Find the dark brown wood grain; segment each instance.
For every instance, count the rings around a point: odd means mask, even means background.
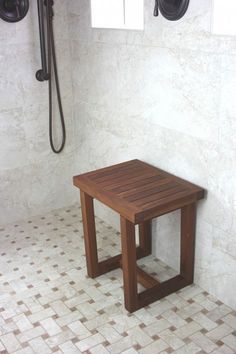
[[[138,305],[137,280],[136,252],[135,231],[135,226],[129,221],[122,217],[121,218],[121,233],[122,255],[122,266],[123,272],[124,288],[125,306],[127,310],[131,312],[135,311]]]
[[[151,231],[152,225],[152,221],[145,221],[145,222],[139,225],[139,245],[142,250],[143,254],[143,256],[147,256],[151,254],[152,252],[152,229]]]
[[[88,275],[93,278],[120,267],[123,272],[125,306],[128,311],[132,312],[180,289],[192,283],[194,275],[195,230],[196,218],[196,202],[204,197],[204,190],[200,187],[141,161],[135,160],[126,162],[73,177],[74,185],[81,189],[81,202],[83,221],[86,258]],[[138,259],[150,255],[152,251],[152,219],[173,211],[181,208],[181,254],[180,275],[161,283],[135,264]],[[97,245],[93,201],[94,197],[98,200],[119,213],[121,222],[121,233],[122,253],[103,261],[98,261]],[[139,245],[136,247],[135,224],[139,224]],[[142,284],[146,289],[138,295],[137,282]]]
[[[173,210],[173,204],[179,209],[179,204],[182,204],[183,199],[190,198],[195,201],[203,198],[204,194],[203,189],[191,183],[143,162],[138,160],[132,160],[127,162],[90,172],[74,177],[74,185],[78,187],[86,193],[108,206],[130,221],[136,224],[160,215],[162,215],[162,210],[168,212]]]
[[[86,256],[87,267],[88,275],[92,278],[96,277],[99,273],[98,268],[98,260],[97,247],[96,234],[95,223],[94,212],[93,199],[88,195],[81,191],[80,196],[81,194],[81,203],[83,223],[84,232],[84,236]]]
[[[148,289],[148,288],[152,288],[160,284],[160,282],[148,274],[142,269],[139,267],[137,267],[137,278],[138,282],[144,286],[144,287]]]
[[[184,278],[190,282],[193,282],[194,274],[194,265],[195,243],[195,234],[196,212],[196,204],[194,203],[186,206],[181,209],[181,252],[180,269],[180,273]]]

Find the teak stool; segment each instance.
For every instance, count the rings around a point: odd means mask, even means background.
[[[199,187],[143,162],[138,160],[133,160],[73,177],[74,185],[80,189],[87,266],[88,276],[94,278],[119,267],[123,268],[125,306],[128,311],[132,312],[147,305],[184,287],[193,283],[194,269],[196,202],[204,197],[204,190]],[[161,283],[146,273],[136,265],[136,260],[151,254],[151,220],[157,217],[173,211],[181,208],[181,256],[180,275]],[[116,256],[104,261],[98,261],[93,199],[97,199],[120,214],[121,230],[122,254]],[[139,246],[136,248],[135,229],[135,224],[139,224]],[[137,280],[147,289],[138,294],[137,287]]]

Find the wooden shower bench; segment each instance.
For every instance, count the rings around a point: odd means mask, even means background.
[[[88,276],[94,278],[119,267],[123,269],[125,307],[128,311],[132,312],[193,283],[194,269],[196,202],[204,197],[204,190],[199,187],[139,160],[132,160],[126,162],[73,177],[74,185],[80,189],[87,266]],[[151,230],[152,219],[181,208],[181,252],[180,275],[161,283],[136,265],[136,260],[151,254],[152,249]],[[93,199],[95,198],[120,214],[122,253],[107,260],[99,262],[98,258]],[[139,246],[136,246],[135,229],[135,224],[139,224]],[[137,293],[137,282],[141,283],[147,290]]]

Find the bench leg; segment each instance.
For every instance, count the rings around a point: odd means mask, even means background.
[[[147,256],[151,254],[152,252],[152,221],[150,220],[151,221],[146,221],[141,224],[139,224],[139,245],[143,253],[143,256]]]
[[[138,305],[137,284],[137,277],[136,254],[135,229],[134,224],[122,217],[121,218],[121,232],[122,254],[122,264],[124,283],[124,290],[125,306],[128,311],[132,312],[136,310]]]
[[[122,266],[122,255],[120,254],[103,261],[99,262],[97,249],[96,230],[95,224],[94,209],[93,198],[84,192],[82,190],[80,193],[84,234],[85,250],[86,254],[87,272],[89,277],[94,278],[118,268]],[[138,259],[142,258],[147,255],[150,249],[149,244],[150,246],[151,233],[148,232],[149,228],[148,223],[143,225],[145,226],[141,226],[142,230],[140,233],[141,242],[139,247],[135,248],[136,254]]]
[[[189,284],[193,283],[194,275],[194,265],[195,243],[195,237],[196,215],[196,204],[194,203],[186,206],[181,209],[181,253],[180,270],[180,274]]]
[[[189,204],[181,209],[181,259],[180,274],[164,282],[160,283],[146,274],[136,266],[135,242],[134,229],[134,225],[121,217],[122,258],[124,284],[125,306],[128,311],[132,312],[164,297],[193,283],[194,269],[195,234],[196,214],[196,203]],[[137,293],[137,279],[140,279],[148,289],[138,294]],[[145,232],[143,231],[145,227],[150,227],[147,225],[141,225],[142,235],[140,246],[145,241],[144,236]]]
[[[195,231],[196,217],[196,204],[194,203],[187,205],[181,209],[181,256],[180,275],[161,283],[156,280],[137,267],[136,260],[150,254],[151,250],[151,222],[149,221],[139,225],[139,236],[140,246],[136,248],[135,231],[135,225],[121,216],[121,231],[122,255],[118,255],[107,260],[100,262],[98,260],[96,234],[94,212],[93,198],[81,191],[81,201],[83,220],[85,246],[87,267],[88,275],[93,278],[119,267],[123,268],[124,287],[125,307],[129,312],[133,312],[182,288],[193,283],[194,271]],[[137,279],[148,289],[139,294],[137,290]]]
[[[87,267],[88,277],[95,278],[99,273],[99,269],[97,249],[96,233],[95,224],[94,211],[93,198],[87,194],[82,191],[80,192],[81,200],[82,215],[83,221],[84,237],[86,256]]]

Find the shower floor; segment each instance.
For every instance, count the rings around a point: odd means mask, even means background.
[[[128,313],[123,306],[122,272],[118,269],[95,279],[87,278],[86,273],[81,213],[77,205],[67,209],[62,209],[24,221],[0,227],[0,353],[70,353],[95,353],[99,354],[108,353],[145,353],[149,354],[162,353],[208,353],[231,354],[236,353],[236,312],[195,285],[186,288],[132,314]],[[97,224],[99,256],[104,258],[119,253],[120,247],[119,233],[106,225],[103,221],[96,219]],[[139,261],[139,264],[162,281],[173,276],[175,272],[161,261],[150,256]]]

